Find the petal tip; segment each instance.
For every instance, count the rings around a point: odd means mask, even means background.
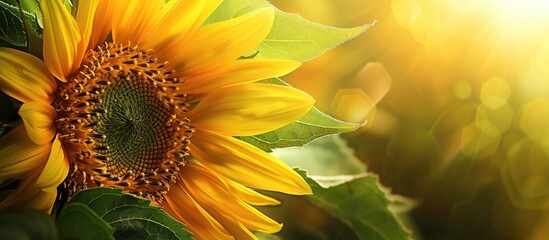
[[[298,184],[298,185],[296,189],[296,192],[292,194],[299,195],[312,195],[313,193],[313,192],[310,186],[303,180],[296,184]]]

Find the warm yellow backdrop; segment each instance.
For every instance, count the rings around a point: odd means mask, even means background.
[[[540,239],[549,233],[549,180],[549,2],[541,0],[403,0],[381,1],[351,0],[272,0],[273,4],[285,11],[299,14],[310,20],[339,27],[350,27],[378,21],[376,25],[365,34],[306,64],[300,70],[285,78],[293,85],[309,92],[317,99],[319,108],[345,120],[358,122],[368,119],[368,124],[357,132],[347,135],[347,139],[370,170],[379,174],[383,183],[397,193],[417,199],[421,205],[412,212],[412,219],[421,235],[427,239],[451,239],[451,237],[483,239]]]

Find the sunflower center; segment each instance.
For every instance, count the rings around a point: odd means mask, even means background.
[[[187,146],[192,133],[186,114],[188,105],[186,95],[181,93],[178,86],[183,82],[171,76],[173,72],[166,68],[167,63],[159,63],[151,50],[142,50],[136,46],[108,43],[93,50],[89,50],[79,70],[64,83],[59,86],[54,104],[58,113],[56,121],[58,131],[69,160],[73,167],[65,183],[70,195],[83,188],[94,186],[105,186],[122,188],[126,191],[160,202],[169,189],[169,185],[177,180],[180,167],[184,166],[189,155]]]
[[[169,142],[174,132],[167,128],[162,123],[168,122],[171,117],[171,112],[169,108],[164,107],[161,100],[157,98],[155,87],[137,77],[131,81],[119,81],[113,84],[107,89],[102,97],[102,106],[106,109],[106,113],[95,118],[96,121],[102,123],[96,129],[97,133],[107,137],[99,143],[110,148],[100,153],[110,157],[106,162],[110,164],[113,173],[125,172],[132,169],[136,172],[142,172],[147,171],[147,166],[155,165],[156,162],[161,161],[169,148]]]

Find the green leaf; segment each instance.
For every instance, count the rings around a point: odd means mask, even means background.
[[[346,142],[338,135],[334,135],[332,136],[324,137],[308,144],[302,147],[296,147],[275,149],[272,153],[273,155],[282,160],[291,167],[299,167],[300,169],[307,170],[308,174],[327,176],[341,175],[360,174],[366,172],[366,165],[354,156],[354,151],[346,145]]]
[[[306,61],[320,55],[326,51],[363,33],[373,25],[367,25],[351,28],[336,28],[315,23],[307,20],[295,14],[286,13],[276,9],[274,22],[271,30],[269,34],[266,38],[252,53],[259,52],[258,57],[270,58],[287,59],[299,61]],[[222,21],[234,18],[256,9],[267,7],[275,7],[264,0],[225,0],[221,4],[206,21],[205,24]]]
[[[205,20],[204,25],[212,23],[219,22],[231,19],[240,16],[257,9],[261,8],[270,7],[275,7],[267,1],[263,0],[224,0],[210,16]]]
[[[35,15],[37,17],[35,17],[37,25],[36,26],[41,28],[43,27],[42,20],[42,13],[40,7],[39,1],[37,0],[19,0],[20,5],[22,9],[26,12],[30,13],[29,16]]]
[[[237,137],[265,151],[269,152],[276,148],[281,148],[295,146],[302,146],[318,138],[329,135],[353,131],[362,126],[363,124],[350,123],[338,120],[323,113],[314,106],[310,111],[298,120],[273,131],[253,136]],[[278,78],[273,78],[262,81],[263,83],[267,83],[281,85],[289,85]]]
[[[300,15],[285,13],[277,10],[273,26],[267,38],[254,50],[259,52],[258,56],[268,58],[287,59],[299,61],[306,61],[318,56],[331,49],[363,33],[371,27],[371,25],[362,26],[351,28],[336,28],[315,23],[304,19]]]
[[[295,146],[302,146],[318,138],[329,135],[353,131],[360,127],[360,124],[349,123],[338,120],[323,113],[314,106],[308,113],[298,120],[273,131],[253,136],[239,137],[243,140],[265,151],[269,152],[276,148],[281,148]]]
[[[12,210],[0,212],[0,239],[58,239],[58,235],[54,220],[51,216],[39,210],[33,209],[14,209]]]
[[[42,28],[40,24],[41,14],[37,1],[34,0],[22,1],[20,6],[17,1],[10,0],[6,1],[0,1],[0,17],[4,20],[0,22],[0,47],[10,47],[29,52],[34,55],[40,57],[42,56]]]
[[[22,19],[20,19],[19,10],[17,6],[10,5],[4,2],[0,1],[0,18],[2,18],[2,21],[0,21],[0,47],[13,47],[19,49],[26,49],[27,45],[27,42],[25,30]]]
[[[409,232],[399,217],[412,208],[414,204],[411,200],[397,195],[393,195],[379,184],[377,177],[367,172],[365,164],[355,157],[353,149],[347,146],[345,140],[338,135],[320,138],[300,148],[293,148],[277,149],[271,153],[285,162],[290,166],[297,169],[298,173],[306,180],[313,190],[313,195],[306,198],[351,227],[361,239],[407,239],[411,237]],[[303,169],[307,171],[306,175]]]
[[[122,193],[121,189],[97,188],[93,188],[80,191],[69,201],[69,205],[77,203],[85,204],[104,220],[116,229],[114,236],[117,239],[191,239],[192,235],[190,232],[184,229],[184,225],[171,217],[162,208],[155,206],[150,206],[150,201],[139,198],[132,195]]]
[[[388,240],[411,239],[411,232],[402,224],[393,208],[396,206],[401,207],[403,202],[410,201],[400,197],[391,195],[388,190],[384,189],[380,184],[377,176],[365,173],[357,175],[325,176],[307,176],[306,172],[301,170],[297,170],[300,175],[306,180],[313,190],[313,195],[306,198],[340,219],[351,227],[361,239],[384,239]]]
[[[112,227],[92,210],[87,206],[81,203],[73,203],[65,206],[62,210],[59,216],[57,224],[58,224],[60,239],[67,239],[92,240],[99,239],[115,239],[113,235],[116,230]]]
[[[27,52],[39,58],[43,58],[43,34],[42,13],[39,4],[38,0],[22,0],[21,3],[20,15],[24,15],[25,17],[23,20],[27,38]]]

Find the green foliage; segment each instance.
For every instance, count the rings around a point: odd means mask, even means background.
[[[17,209],[4,212],[0,212],[0,239],[77,239],[81,240],[108,239],[177,239],[181,240],[192,239],[192,233],[184,229],[184,225],[171,217],[162,208],[155,206],[150,206],[150,201],[123,193],[121,189],[99,188],[90,188],[79,192],[62,208],[55,223],[54,218],[39,210],[27,209]]]
[[[113,236],[117,239],[191,239],[192,234],[184,229],[184,225],[171,217],[163,210],[159,207],[155,206],[150,206],[150,201],[138,198],[132,195],[122,193],[121,189],[97,188],[94,188],[81,191],[74,196],[68,204],[67,207],[73,204],[85,204],[106,222],[116,229]]]
[[[43,27],[42,18],[42,13],[40,8],[40,4],[39,0],[8,0],[5,2],[13,2],[17,3],[18,2],[22,10],[29,13],[30,15],[34,15],[37,22],[35,23],[37,23],[36,27],[40,27],[41,28]]]
[[[307,61],[322,54],[326,51],[335,47],[359,35],[369,29],[370,25],[363,26],[352,28],[339,28],[331,27],[311,22],[304,19],[298,15],[277,11],[275,20],[271,31],[267,37],[256,49],[261,57],[270,58],[276,58],[289,59],[299,61]]]
[[[42,56],[42,29],[39,22],[41,17],[37,1],[32,0],[22,1],[20,5],[15,1],[11,0],[6,1],[0,1],[0,17],[4,20],[0,22],[0,47],[9,47],[29,52],[37,56]]]
[[[41,211],[33,209],[14,209],[8,211],[0,212],[0,239],[11,239],[15,240],[32,239],[58,239],[58,236],[54,220],[47,214]]]
[[[401,222],[398,218],[393,208],[403,204],[404,200],[400,200],[393,196],[379,184],[378,177],[370,174],[331,176],[308,176],[302,169],[297,172],[306,180],[313,190],[314,195],[306,197],[312,202],[340,219],[351,227],[361,239],[384,239],[388,240],[411,239],[411,233]]]
[[[59,234],[61,239],[76,239],[85,240],[106,239],[110,239],[114,240],[114,235],[115,229],[112,227],[92,210],[87,206],[81,203],[72,203],[63,208],[58,219],[57,223],[59,227]]]
[[[290,166],[298,169],[298,173],[306,180],[313,190],[313,195],[306,198],[351,227],[361,239],[411,239],[411,233],[403,224],[400,218],[401,213],[409,211],[413,204],[411,200],[392,194],[379,183],[377,176],[366,172],[366,166],[359,159],[354,156],[354,152],[339,135],[320,138],[300,148],[277,149],[272,153]]]
[[[3,2],[0,2],[0,14],[3,19],[0,23],[0,29],[3,29],[0,33],[1,46],[5,46],[20,49],[25,49],[27,46],[27,42],[23,23],[19,15],[19,9],[15,6],[9,5]]]
[[[323,25],[311,22],[295,14],[286,13],[276,9],[274,22],[271,30],[269,34],[266,38],[252,53],[258,52],[258,57],[270,58],[289,59],[299,61],[306,61],[320,55],[330,49],[361,34],[371,27],[371,25],[360,26],[353,28],[337,28]],[[213,14],[206,20],[205,24],[217,22],[234,18],[256,9],[267,7],[274,7],[265,0],[231,0],[229,1],[223,1]]]

